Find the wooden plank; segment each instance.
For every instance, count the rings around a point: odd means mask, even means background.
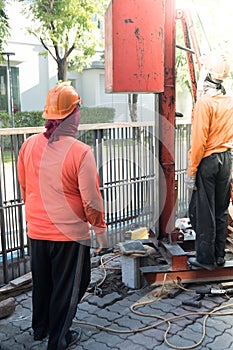
[[[10,285],[17,287],[30,283],[32,280],[32,276],[31,272],[28,273],[15,279],[11,281],[10,280]]]
[[[4,300],[10,297],[13,297],[19,295],[24,292],[26,292],[32,289],[32,283],[28,283],[28,284],[17,287],[13,286],[9,284],[5,286],[0,289],[0,301]]]
[[[8,284],[0,288],[0,301],[4,300],[10,297],[13,297],[27,291],[31,290],[32,286],[32,277],[31,272],[28,273],[20,277],[13,280]]]
[[[231,282],[225,282],[221,283],[221,286],[225,289],[229,288],[233,288],[233,281],[229,281]]]

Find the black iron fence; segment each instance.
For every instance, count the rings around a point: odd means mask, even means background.
[[[158,156],[158,143],[157,128],[153,122],[146,123],[87,125],[80,125],[78,134],[78,138],[92,147],[94,152],[101,183],[101,189],[104,201],[107,229],[110,246],[125,239],[125,232],[142,227],[149,227],[157,222],[159,217],[158,176],[159,165]],[[0,284],[4,284],[17,277],[29,271],[30,250],[26,232],[26,225],[24,213],[24,205],[21,199],[17,175],[17,159],[19,150],[24,140],[32,134],[41,132],[44,128],[19,128],[15,129],[0,129],[1,162],[0,177],[0,209],[1,229],[0,252]],[[175,160],[176,168],[176,177],[178,182],[177,217],[183,217],[187,214],[188,196],[187,190],[184,185],[184,176],[187,164],[187,151],[189,147],[190,133],[190,124],[181,123],[176,126]]]

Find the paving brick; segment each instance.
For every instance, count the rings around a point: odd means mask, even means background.
[[[226,316],[222,316],[217,317],[209,317],[207,321],[207,327],[211,327],[215,329],[218,332],[224,333],[227,329],[231,329],[233,327],[231,326],[233,323],[233,316],[230,317]]]
[[[215,297],[208,297],[210,298],[203,299],[202,302],[203,308],[204,308],[209,311],[211,311],[218,307],[221,303],[216,301]]]
[[[167,313],[171,311],[172,307],[169,305],[166,306],[166,304],[162,305],[161,304],[160,302],[156,302],[148,305],[149,309],[151,309],[151,313],[154,314],[161,316],[163,316],[167,314]]]
[[[171,349],[164,341],[164,335],[168,326],[167,322],[159,324],[160,320],[151,316],[158,315],[167,318],[190,313],[190,315],[172,320],[172,325],[169,331],[168,339],[173,344],[180,346],[195,345],[202,335],[202,325],[204,316],[191,314],[196,311],[210,311],[221,305],[227,305],[233,303],[233,298],[227,301],[226,299],[213,297],[205,297],[202,301],[203,305],[201,309],[188,308],[183,306],[181,300],[193,298],[195,294],[184,292],[172,299],[168,298],[159,300],[157,302],[143,306],[137,309],[138,311],[149,314],[150,317],[141,316],[131,312],[130,307],[136,302],[140,302],[147,294],[149,289],[132,290],[125,298],[118,299],[119,295],[117,293],[109,296],[107,295],[102,298],[95,296],[89,294],[78,306],[76,318],[73,323],[73,328],[79,325],[79,321],[92,322],[118,331],[116,332],[109,332],[84,324],[80,324],[82,331],[82,335],[81,342],[73,349],[82,350],[155,350],[166,350]],[[0,320],[0,350],[46,350],[47,342],[33,342],[31,326],[31,292],[28,292],[16,297],[16,310],[10,317]],[[196,347],[195,350],[215,350],[220,349],[233,350],[233,315],[227,315],[219,316],[213,315],[207,319],[206,331],[206,335],[201,345]],[[129,332],[133,330],[141,329],[151,323],[155,323],[159,326],[140,332]],[[96,305],[88,301],[93,298],[97,300]],[[232,311],[232,307],[221,310],[221,312]],[[197,286],[201,289],[206,289],[208,286]],[[126,331],[120,334],[119,330]],[[108,305],[109,302],[113,304]]]
[[[156,339],[158,342],[159,343],[163,342],[164,338],[164,333],[165,335],[164,331],[156,328],[154,328],[144,331],[143,332],[144,335],[151,338]]]
[[[98,306],[90,303],[88,302],[83,302],[78,305],[77,312],[80,310],[86,311],[90,314],[93,314],[98,313],[99,309],[100,310]]]
[[[162,342],[158,341],[154,336],[152,340],[151,337],[146,336],[144,332],[139,332],[141,333],[137,333],[129,337],[128,340],[130,340],[135,344],[141,345],[141,346],[143,350],[143,345],[146,348],[148,348],[147,345],[149,346],[149,344],[152,345],[152,342],[154,348]]]
[[[222,333],[222,332],[217,330],[216,327],[214,327],[206,325],[206,334],[208,334],[208,337],[212,339],[215,339],[216,337],[221,335]]]
[[[31,311],[32,309],[32,303],[31,298],[26,298],[28,299],[24,299],[19,303],[22,307],[27,308]]]
[[[98,312],[98,316],[102,318],[106,318],[108,321],[112,321],[117,319],[122,317],[121,316],[121,315],[115,312],[110,311],[106,308],[104,309],[103,309]]]
[[[99,315],[91,315],[93,316],[89,316],[89,317],[86,321],[89,323],[94,324],[105,327],[109,326],[112,323],[110,322],[105,318],[101,318],[97,316]],[[89,327],[91,327],[90,325]]]
[[[169,305],[171,309],[175,307],[180,307],[181,303],[179,299],[178,301],[176,298],[164,298],[160,300],[159,301],[159,302],[162,307],[162,310],[165,305],[168,309],[169,307]]]
[[[27,319],[25,320],[21,320],[20,323],[20,329],[22,332],[27,331],[31,328],[31,319]]]
[[[76,319],[79,320],[83,321],[84,320],[88,319],[90,316],[89,312],[87,310],[89,309],[85,310],[78,309],[76,313]]]
[[[24,345],[27,344],[27,347],[30,348],[35,342],[32,335],[28,332],[22,332],[17,338],[17,343]]]
[[[141,298],[141,295],[137,295],[139,294],[135,292],[136,293],[134,293],[127,295],[128,296],[124,299],[127,300],[130,304],[134,304],[135,302],[139,302]]]
[[[155,349],[153,344],[149,343],[148,344],[144,344],[143,349],[141,344],[136,344],[131,341],[132,340],[127,339],[121,343],[119,343],[117,348],[115,349],[123,350],[121,349],[128,350],[150,350]],[[157,347],[156,348],[157,350]]]
[[[41,342],[38,344],[33,344],[30,348],[30,350],[47,350],[47,343],[41,343]]]
[[[3,349],[6,350],[20,350],[25,349],[24,345],[18,343],[14,338],[13,336],[12,338],[10,338],[6,343],[6,341],[2,341],[1,344],[1,350]]]
[[[195,343],[196,342],[190,339],[184,339],[182,335],[183,335],[183,332],[180,333],[175,335],[174,335],[170,337],[167,337],[168,342],[171,343],[172,347],[181,347],[185,348],[186,347],[193,346]]]
[[[105,310],[109,310],[110,312],[114,312],[119,315],[123,314],[121,313],[129,312],[129,309],[127,305],[127,307],[123,304],[122,303],[122,299],[121,301],[117,301],[117,302],[111,305],[106,306]]]
[[[181,338],[188,340],[195,342],[194,343],[199,341],[200,340],[202,335],[202,330],[200,326],[198,329],[198,324],[194,325],[196,326],[192,325],[192,326],[185,329],[179,333],[175,333],[178,334],[182,337]],[[170,331],[169,334],[172,334]],[[175,335],[174,333],[173,335]]]
[[[10,323],[6,321],[8,319],[4,319],[5,323],[6,324],[1,324],[0,333],[0,340],[2,340],[2,338],[9,339],[13,338],[15,336],[19,335],[21,332],[19,327],[16,327],[14,326]]]
[[[111,349],[113,349],[118,346],[119,343],[123,341],[122,340],[119,336],[118,334],[115,334],[107,332],[103,332],[100,334],[98,334],[94,336],[94,339],[98,342],[105,344]]]
[[[233,348],[233,340],[232,333],[229,333],[228,331],[220,335],[215,337],[212,343],[206,344],[212,349],[217,349],[232,350]]]
[[[24,302],[22,301],[29,300],[31,303],[31,299],[32,293],[30,292],[26,292],[28,293],[23,293],[16,296],[15,297],[16,302],[19,303]]]
[[[91,339],[86,342],[86,343],[82,345],[83,347],[83,349],[88,350],[109,350],[110,348],[104,344],[103,343],[97,342],[93,339]]]
[[[81,329],[82,330],[82,334],[81,338],[82,342],[91,338],[95,334],[97,334],[101,331],[95,327],[90,327],[92,326],[82,324],[82,325],[77,324]]]
[[[161,344],[157,346],[156,345],[156,350],[171,350],[171,347],[166,344],[167,343],[163,343]],[[194,349],[196,350],[196,348]]]
[[[143,325],[150,325],[156,322],[157,320],[156,318],[152,317],[145,316],[141,315],[133,314],[135,313],[130,313],[129,316],[130,318],[141,321]]]
[[[121,307],[125,309],[129,309],[133,304],[131,301],[126,298],[122,299],[116,302],[118,306],[119,304]]]
[[[115,320],[115,323],[119,325],[120,327],[124,327],[131,331],[136,330],[144,327],[141,321],[130,318],[132,317],[125,316],[125,317]]]
[[[122,296],[116,292],[106,295],[104,298],[101,298],[97,296],[93,296],[88,299],[88,303],[91,304],[98,306],[99,308],[103,308],[114,303],[115,302],[123,298],[122,297]]]

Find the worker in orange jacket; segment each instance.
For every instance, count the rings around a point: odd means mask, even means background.
[[[69,83],[59,83],[48,92],[43,117],[47,120],[45,126],[45,132],[29,137],[23,144],[20,150],[18,160],[18,175],[22,196],[25,203],[27,230],[30,241],[31,266],[33,287],[32,292],[32,326],[34,333],[34,340],[42,340],[48,336],[48,350],[61,350],[66,349],[80,339],[82,329],[71,330],[72,320],[75,315],[78,303],[82,298],[88,286],[90,279],[90,225],[94,228],[98,244],[97,253],[107,247],[106,224],[104,219],[103,202],[99,187],[99,179],[93,153],[90,147],[76,139],[76,134],[80,119],[79,103],[80,99],[78,92]]]
[[[196,257],[189,259],[190,264],[210,270],[212,270],[219,266],[223,266],[225,262],[225,249],[228,217],[227,213],[230,201],[230,192],[232,161],[231,151],[233,138],[233,96],[227,95],[222,83],[229,73],[230,67],[228,60],[224,54],[220,53],[211,53],[206,62],[208,73],[205,79],[203,89],[203,94],[198,100],[195,105],[192,118],[191,148],[188,155],[188,164],[187,175],[185,181],[189,189],[193,190],[189,208],[189,214],[192,225],[196,233]]]

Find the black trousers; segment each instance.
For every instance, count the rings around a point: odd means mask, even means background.
[[[83,245],[76,242],[56,242],[31,239],[31,265],[33,286],[32,293],[32,327],[34,332],[45,333],[49,334],[48,347],[49,350],[64,350],[66,345],[65,336],[71,326],[72,322],[77,310],[77,305],[85,293],[90,281],[90,245]]]
[[[215,264],[217,257],[224,257],[225,253],[226,236],[227,232],[228,216],[228,209],[230,201],[230,194],[232,162],[230,150],[225,152],[212,154],[209,157],[203,158],[198,168],[196,179],[197,190],[193,192],[189,207],[189,215],[191,223],[196,233],[196,257],[199,262],[205,264]]]

